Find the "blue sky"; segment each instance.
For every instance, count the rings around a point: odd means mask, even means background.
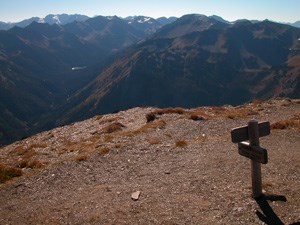
[[[257,19],[259,20],[268,19],[280,22],[294,22],[300,20],[300,0],[146,0],[109,0],[105,1],[101,0],[0,0],[0,21],[9,22],[15,22],[35,16],[44,17],[48,14],[58,14],[65,13],[72,14],[76,13],[90,16],[101,15],[107,16],[112,15],[116,15],[122,17],[137,15],[141,15],[150,16],[155,18],[163,16],[174,16],[179,17],[185,14],[195,13],[207,15],[218,15],[229,21],[233,21],[237,19]]]

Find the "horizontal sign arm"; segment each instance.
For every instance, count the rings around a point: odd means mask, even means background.
[[[239,154],[257,162],[264,164],[267,164],[268,162],[268,154],[266,149],[256,146],[251,146],[249,143],[245,142],[242,142],[238,143],[238,150]]]
[[[244,141],[249,140],[248,127],[249,126],[245,126],[241,127],[235,128],[231,131],[231,138],[233,143],[236,143]],[[270,134],[270,123],[267,121],[263,122],[258,123],[259,133],[259,137],[261,137],[266,136]]]

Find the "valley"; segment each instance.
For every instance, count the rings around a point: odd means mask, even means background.
[[[117,17],[96,17],[64,24],[52,24],[33,22],[24,28],[16,27],[0,32],[0,107],[0,143],[4,145],[39,132],[89,118],[95,115],[114,112],[139,106],[172,107],[192,107],[230,104],[234,105],[243,103],[256,99],[268,99],[276,97],[300,98],[299,82],[300,66],[299,62],[300,48],[300,29],[287,25],[266,21],[253,22],[244,20],[231,24],[217,17],[192,14],[177,18],[154,19],[147,17],[135,17],[124,19]]]
[[[161,17],[156,19],[146,16],[98,16],[90,17],[79,14],[50,14],[44,17],[34,17],[15,23],[0,23],[0,224],[292,224],[300,224],[300,179],[300,34],[299,21],[294,23],[279,23],[268,20],[252,20],[240,19],[230,22],[217,15],[185,14],[179,17]],[[251,119],[270,122],[270,134],[260,138],[260,147],[264,148],[264,162],[269,162],[262,165],[262,197],[255,199],[251,195],[251,161],[239,152],[237,143],[232,143],[231,130],[246,125]],[[85,1],[82,8],[92,5],[107,10],[112,6],[113,1],[89,4]],[[225,1],[223,12],[229,6],[231,15],[238,4]],[[142,2],[137,6],[126,2],[126,9],[139,7],[138,12],[142,11]],[[176,6],[163,1],[157,5],[164,6],[168,9]],[[264,18],[273,6],[265,3]],[[285,2],[283,6],[288,5],[290,15],[293,9]],[[250,12],[253,1],[246,10]],[[156,5],[152,1],[149,9]]]

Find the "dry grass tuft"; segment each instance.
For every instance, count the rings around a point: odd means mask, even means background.
[[[181,147],[182,148],[186,146],[187,146],[187,142],[184,140],[179,140],[177,141],[176,142],[176,147]]]
[[[225,117],[229,118],[229,119],[246,118],[250,116],[256,115],[260,114],[258,112],[250,109],[235,109],[224,113]]]
[[[198,121],[205,120],[205,117],[204,117],[200,115],[195,114],[197,113],[193,113],[190,115],[190,119],[195,120],[193,121]]]
[[[113,146],[116,148],[122,148],[124,145],[120,143],[117,143]]]
[[[213,113],[217,115],[221,115],[219,114],[223,115],[226,111],[226,108],[222,106],[212,106],[211,108]]]
[[[119,116],[116,116],[108,118],[104,118],[103,119],[104,115],[100,120],[99,124],[112,123],[117,121],[124,118],[121,117]]]
[[[277,122],[271,125],[271,128],[274,129],[295,129],[300,131],[300,113],[296,114],[291,118],[286,120],[285,120]]]
[[[122,130],[125,126],[122,124],[118,122],[115,122],[103,128],[102,131],[105,133],[111,133]]]
[[[137,130],[140,132],[146,132],[150,130],[151,129],[161,129],[165,128],[166,124],[166,122],[164,120],[160,119],[161,120],[156,120],[148,123],[143,126]]]
[[[146,116],[147,122],[151,122],[155,120],[156,119],[157,119],[156,115],[173,114],[181,114],[179,115],[186,113],[187,111],[183,108],[178,107],[176,108],[168,108],[158,109],[154,111],[147,114]]]
[[[34,160],[30,162],[29,165],[30,168],[34,168],[38,169],[44,167],[45,165],[45,164],[38,160]]]
[[[79,146],[78,147],[78,142],[75,142],[65,139],[64,140],[62,143],[63,143],[63,147],[56,148],[56,152],[60,155],[65,153],[77,151]]]
[[[3,183],[15,177],[21,176],[22,174],[22,170],[14,168],[4,165],[0,164],[0,183]]]
[[[274,185],[273,186],[273,182],[269,181],[264,181],[262,184],[262,186],[263,192],[268,193],[266,194],[270,195],[272,194],[272,190]]]
[[[105,154],[109,153],[110,149],[106,147],[102,147],[104,148],[101,148],[98,150],[100,154]]]
[[[36,169],[41,168],[45,165],[43,163],[38,160],[34,159],[36,160],[28,159],[24,159],[18,163],[17,166],[19,168],[27,168]]]
[[[103,118],[103,115],[97,115],[93,118],[95,118],[95,120],[99,120]]]
[[[183,115],[180,119],[187,118],[191,119],[195,121],[205,120],[209,118],[209,114],[208,116],[204,111],[204,110],[199,108],[190,110],[178,107],[176,108],[168,108],[158,109],[154,111],[147,114],[146,117],[147,123],[151,122],[159,118],[158,116],[160,115],[169,114],[176,114]],[[215,106],[213,110],[218,110],[218,108],[222,109],[220,108],[222,107],[216,107]]]
[[[100,154],[103,155],[109,153],[110,149],[108,147],[102,146],[103,147],[98,146],[100,147],[96,147],[96,149],[84,150],[80,150],[78,155],[75,158],[75,160],[79,162],[84,161],[85,161],[91,156],[96,154]]]
[[[17,156],[20,160],[16,165],[16,167],[21,168],[40,168],[44,166],[41,162],[34,158],[40,154],[33,149],[44,148],[48,147],[47,146],[46,144],[40,143],[34,143],[26,147],[24,146],[17,146],[14,150],[13,154]]]
[[[257,106],[263,103],[263,101],[259,99],[255,99],[251,101],[252,105]]]
[[[161,142],[159,138],[154,137],[152,138],[147,138],[145,139],[148,143],[152,145],[159,144]]]
[[[111,142],[112,141],[114,137],[110,134],[106,134],[104,137],[104,142]]]
[[[269,181],[264,181],[262,184],[262,188],[266,190],[273,187],[273,183],[272,183]]]
[[[167,108],[159,109],[155,111],[153,112],[158,115],[169,114],[183,114],[187,111],[183,108],[178,107],[176,108]]]
[[[101,135],[96,134],[86,139],[86,142],[95,143],[97,143],[101,137]]]
[[[193,109],[192,109],[185,114],[188,114],[190,120],[191,119],[196,121],[199,120],[208,120],[212,116],[207,113],[211,110],[208,109],[200,108],[195,108]],[[211,107],[213,108],[215,107]],[[210,109],[212,110],[214,109]]]
[[[46,148],[47,146],[46,144],[42,143],[34,143],[32,144],[27,147],[24,146],[20,146],[16,147],[14,152],[18,155],[28,157],[30,157],[37,154],[34,150],[35,149],[42,148]]]
[[[46,148],[47,146],[47,144],[43,143],[35,143],[31,144],[28,148],[28,149],[41,148]]]
[[[45,148],[48,146],[44,143],[34,143],[28,146],[24,146],[22,145],[17,146],[14,150],[14,154],[20,156],[22,156],[28,158],[33,156],[37,154],[34,149]]]
[[[166,122],[164,120],[160,119],[158,120],[157,120],[147,123],[141,127],[136,130],[122,132],[121,134],[124,136],[131,137],[135,136],[142,133],[146,133],[152,130],[157,129],[164,129],[166,125]]]
[[[86,153],[80,153],[82,154],[78,154],[75,158],[75,160],[81,162],[79,161],[83,161],[87,160],[88,156]]]

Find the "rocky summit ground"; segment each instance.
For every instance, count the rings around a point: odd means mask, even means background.
[[[263,102],[257,101],[240,106],[204,107],[192,109],[180,109],[135,108],[113,114],[94,117],[88,120],[44,132],[0,149],[0,224],[298,224],[300,220],[300,100],[279,99]],[[262,121],[270,121],[272,128],[270,135],[260,138],[260,145],[268,150],[269,161],[266,165],[262,165],[263,197],[257,200],[251,198],[250,160],[238,154],[237,144],[231,143],[230,129],[245,125],[252,118]]]

